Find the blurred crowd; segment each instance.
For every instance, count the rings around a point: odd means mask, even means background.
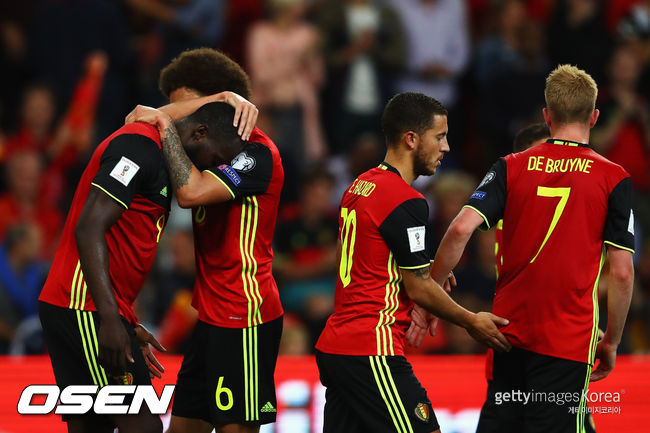
[[[26,0],[0,4],[0,353],[42,353],[36,300],[47,272],[78,180],[96,144],[122,125],[124,117],[136,104],[159,106],[166,103],[158,89],[158,71],[183,50],[204,46],[220,49],[244,66],[251,78],[255,103],[260,110],[258,125],[273,138],[282,154],[286,179],[275,239],[274,271],[286,313],[282,354],[309,354],[333,306],[338,200],[353,178],[381,162],[385,149],[379,122],[384,103],[397,91],[418,91],[437,98],[450,110],[450,150],[437,176],[415,182],[431,206],[428,247],[433,256],[440,239],[485,172],[497,158],[511,152],[514,135],[522,128],[542,120],[544,78],[557,63],[572,63],[591,73],[598,83],[600,116],[590,143],[599,152],[628,169],[635,187],[636,277],[633,300],[621,349],[623,353],[650,353],[650,37],[650,0]],[[195,270],[191,224],[188,212],[175,207],[160,247],[155,268],[137,302],[136,312],[171,352],[180,352],[197,317],[190,302]],[[475,234],[456,272],[458,284],[451,295],[470,310],[489,309],[495,286],[494,231]],[[426,340],[419,353],[480,353],[484,351],[461,329],[441,322],[436,338]],[[600,283],[600,309],[606,309],[607,272]]]

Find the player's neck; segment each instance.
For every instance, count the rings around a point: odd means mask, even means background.
[[[412,184],[417,177],[414,172],[413,162],[411,156],[406,154],[401,154],[397,151],[393,149],[389,148],[387,152],[384,160],[393,167],[398,170],[401,176],[408,185]]]
[[[564,125],[560,125],[556,126],[551,129],[551,138],[554,139],[571,141],[579,143],[589,143],[590,129],[584,125],[580,124],[568,124]]]

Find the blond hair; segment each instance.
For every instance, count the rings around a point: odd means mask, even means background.
[[[547,108],[550,112],[552,118],[555,122],[563,124],[578,122],[583,123],[588,122],[594,110],[598,91],[596,83],[592,77],[583,70],[574,66],[566,65],[560,65],[550,73],[546,80],[546,84],[544,93]]]

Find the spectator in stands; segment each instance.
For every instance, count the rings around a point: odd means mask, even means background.
[[[72,194],[66,184],[75,184],[77,179],[68,179],[70,169],[79,165],[81,158],[90,147],[99,95],[107,65],[106,55],[101,52],[93,52],[86,59],[84,75],[80,78],[74,90],[70,105],[62,121],[57,124],[55,120],[57,108],[52,88],[44,83],[36,83],[26,88],[20,113],[19,129],[7,138],[0,160],[9,158],[13,153],[21,151],[32,151],[41,155],[45,163],[43,175],[45,189],[41,192],[45,199],[58,205],[65,194]]]
[[[334,184],[330,204],[334,207],[338,207],[342,196],[345,191],[352,183],[357,176],[377,166],[381,161],[385,153],[385,148],[379,136],[372,132],[365,132],[353,141],[346,153],[332,156],[328,161],[327,169],[334,177]]]
[[[641,94],[645,95],[650,94],[650,0],[639,1],[620,22],[617,29],[617,36],[634,50],[641,66],[642,71],[639,90]]]
[[[155,292],[154,311],[153,319],[159,330],[159,341],[172,353],[181,353],[185,342],[197,319],[197,312],[191,305],[191,300],[195,279],[195,261],[192,229],[178,229],[171,234],[171,238],[169,243],[171,252],[171,266],[164,267],[156,276],[157,282],[153,288]]]
[[[96,118],[96,136],[106,137],[123,124],[124,114],[129,104],[127,100],[127,88],[137,74],[130,69],[136,62],[131,62],[128,41],[127,21],[120,2],[101,0],[77,0],[71,1],[43,0],[37,2],[32,17],[30,37],[28,43],[28,61],[31,71],[37,76],[52,84],[55,96],[61,110],[67,108],[89,54],[98,50],[103,51],[108,58],[109,67],[106,72]]]
[[[40,229],[34,225],[21,223],[12,226],[7,229],[5,240],[0,248],[0,354],[6,354],[13,339],[16,330],[22,321],[37,314],[37,299],[47,274],[47,269],[44,263],[38,259],[41,246],[41,236]]]
[[[496,27],[494,33],[482,41],[478,49],[476,60],[476,77],[479,89],[481,116],[480,115],[482,138],[486,143],[484,156],[491,160],[510,153],[512,139],[516,131],[536,117],[540,117],[544,101],[542,97],[544,80],[549,68],[545,56],[544,36],[541,28],[527,17],[524,2],[519,0],[505,0],[494,10]]]
[[[352,142],[362,133],[370,131],[380,135],[380,119],[384,104],[395,92],[394,82],[396,75],[402,68],[405,60],[405,46],[403,28],[399,17],[393,8],[368,0],[325,1],[317,11],[316,18],[324,38],[324,53],[326,61],[328,81],[323,93],[323,100],[327,129],[332,147],[335,154],[347,150]]]
[[[455,107],[457,96],[456,81],[466,68],[470,55],[469,39],[465,0],[391,0],[392,5],[401,17],[406,34],[407,46],[406,70],[398,81],[398,91],[403,92],[407,91],[424,93],[437,99],[449,109]]]
[[[612,39],[606,27],[604,10],[602,1],[586,0],[557,0],[555,8],[555,12],[549,23],[547,30],[549,54],[553,64],[572,64],[588,72],[599,83],[604,82],[606,65],[612,49]]]
[[[336,251],[338,228],[338,218],[335,211],[330,205],[333,183],[333,176],[320,168],[307,172],[301,183],[300,202],[294,212],[285,210],[277,226],[275,238],[273,271],[279,282],[282,304],[285,310],[302,316],[314,343],[320,334],[327,318],[333,310],[333,300],[335,284]]]
[[[6,172],[8,191],[0,196],[0,239],[4,239],[10,226],[19,223],[32,223],[40,229],[43,237],[42,247],[38,250],[41,258],[51,259],[62,225],[63,220],[60,211],[50,202],[41,195],[42,187],[42,178],[41,173],[42,167],[40,155],[32,151],[22,151],[13,154],[7,162]]]
[[[296,199],[296,180],[295,173],[299,173],[306,162],[319,160],[325,155],[326,151],[320,120],[318,93],[324,79],[324,67],[320,50],[320,42],[318,33],[315,27],[304,19],[305,7],[303,0],[271,0],[271,19],[258,22],[252,26],[248,39],[247,60],[255,103],[261,109],[258,124],[272,136],[282,156],[285,169],[285,184],[282,195],[286,199]]]

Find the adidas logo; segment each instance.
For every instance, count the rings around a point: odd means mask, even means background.
[[[260,412],[277,412],[273,405],[269,402],[267,402],[260,410]]]
[[[167,190],[167,186],[165,186],[160,192],[160,193],[163,197],[167,197],[168,195]]]

